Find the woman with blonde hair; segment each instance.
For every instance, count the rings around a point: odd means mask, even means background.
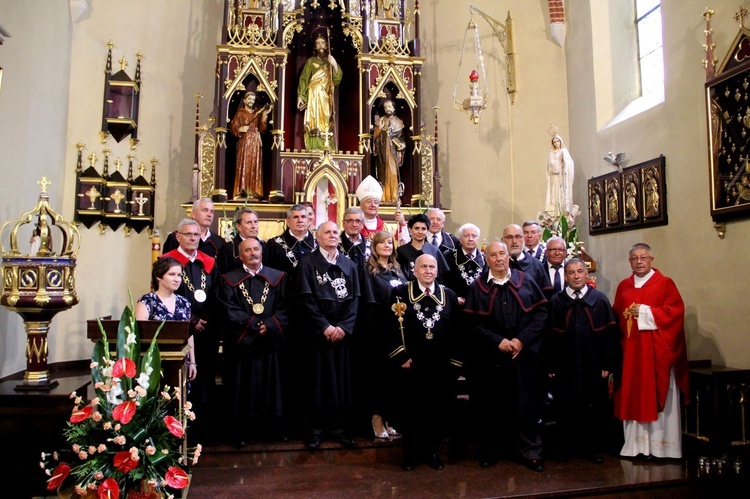
[[[371,244],[371,255],[360,270],[361,295],[359,316],[361,340],[359,344],[362,369],[362,385],[358,390],[365,399],[363,403],[370,412],[372,419],[372,427],[375,438],[385,440],[400,438],[400,434],[388,422],[390,399],[389,387],[393,385],[390,381],[388,355],[382,341],[382,335],[390,309],[390,297],[393,289],[408,281],[396,259],[394,236],[385,230],[374,234]]]

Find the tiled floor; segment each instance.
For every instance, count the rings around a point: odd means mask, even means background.
[[[445,497],[452,498],[523,497],[579,497],[583,496],[632,497],[709,497],[702,481],[694,478],[687,461],[649,462],[606,456],[605,463],[598,465],[585,460],[572,459],[564,462],[547,461],[543,472],[533,472],[514,462],[504,460],[490,468],[480,468],[475,460],[446,461],[445,470],[436,471],[423,464],[412,472],[405,472],[399,467],[397,447],[364,445],[354,450],[341,449],[335,444],[326,444],[322,450],[312,454],[301,448],[301,443],[290,442],[261,452],[259,448],[245,448],[241,452],[225,446],[208,447],[198,465],[194,467],[188,498],[227,498],[262,497],[285,498]]]

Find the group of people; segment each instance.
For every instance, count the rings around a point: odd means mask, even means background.
[[[352,448],[364,428],[377,439],[403,438],[405,471],[424,463],[442,470],[440,446],[445,438],[463,438],[445,424],[456,408],[456,386],[460,379],[468,392],[468,415],[478,461],[485,468],[504,458],[515,458],[533,471],[543,470],[543,458],[577,456],[601,463],[605,428],[613,415],[624,421],[624,456],[681,458],[679,404],[688,402],[687,365],[683,324],[684,306],[674,282],[652,267],[651,248],[640,242],[628,251],[633,274],[619,285],[613,307],[605,295],[588,284],[588,268],[582,260],[568,256],[566,241],[556,236],[543,243],[537,222],[506,225],[501,238],[479,248],[480,229],[472,223],[463,224],[454,235],[444,230],[445,214],[435,207],[406,219],[398,212],[393,234],[377,214],[383,191],[377,181],[368,176],[356,192],[361,206],[346,209],[341,231],[336,223],[325,220],[314,231],[305,205],[288,208],[285,232],[266,241],[258,239],[258,214],[245,206],[235,213],[236,236],[228,242],[210,232],[214,209],[209,199],[197,200],[190,218],[181,221],[152,270],[156,290],[140,299],[136,318],[191,320],[193,346],[187,362],[196,414],[218,408],[233,418],[230,437],[239,448],[253,438],[282,438],[300,431],[311,452],[330,439]],[[547,441],[548,401],[553,400],[557,439]],[[215,388],[220,375],[226,390],[222,398]]]

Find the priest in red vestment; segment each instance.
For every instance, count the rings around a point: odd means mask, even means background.
[[[680,402],[687,403],[689,398],[688,369],[684,328],[684,303],[674,282],[652,267],[653,257],[647,244],[639,243],[630,248],[629,259],[633,274],[618,285],[613,307],[620,323],[623,358],[621,383],[614,395],[614,415],[624,422],[625,442],[620,455],[665,458],[681,458]]]

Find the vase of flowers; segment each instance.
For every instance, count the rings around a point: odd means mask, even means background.
[[[131,300],[130,306],[126,307],[120,319],[115,359],[110,353],[104,328],[99,324],[102,336],[93,349],[91,368],[95,397],[88,403],[74,392],[70,395],[75,403],[64,434],[69,445],[64,449],[50,453],[42,453],[41,467],[48,476],[47,490],[72,489],[79,496],[94,494],[97,498],[171,497],[189,485],[189,467],[197,462],[202,447],[198,445],[188,454],[186,444],[187,423],[195,418],[190,402],[184,400],[179,388],[161,387],[161,356],[156,341],[159,331],[155,335],[147,351],[141,356],[140,339]]]

